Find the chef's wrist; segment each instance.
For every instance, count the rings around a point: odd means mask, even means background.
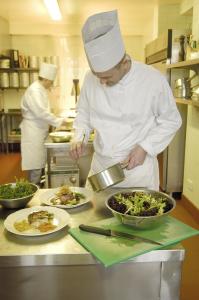
[[[138,144],[147,154],[151,156],[155,156],[153,149],[150,144],[145,141],[143,141]]]

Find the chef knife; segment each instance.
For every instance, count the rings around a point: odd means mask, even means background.
[[[81,224],[79,227],[81,230],[89,232],[103,235],[113,237],[117,237],[124,238],[132,240],[133,239],[139,240],[145,242],[152,243],[158,245],[162,245],[162,244],[153,240],[146,238],[141,237],[136,235],[123,232],[113,230],[109,229],[105,229],[98,227]]]

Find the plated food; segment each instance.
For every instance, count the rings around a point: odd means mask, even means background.
[[[7,230],[11,232],[19,235],[34,236],[42,235],[52,233],[57,231],[68,225],[70,218],[69,214],[65,211],[57,208],[49,207],[36,206],[34,207],[28,208],[20,210],[8,216],[5,221],[4,225]]]
[[[123,223],[140,227],[154,223],[161,218],[166,215],[170,213],[175,207],[175,200],[167,194],[160,192],[151,190],[143,189],[133,189],[129,190],[123,191],[114,194],[107,200],[106,204],[107,206],[117,218],[119,218]]]
[[[14,224],[15,229],[21,232],[23,232],[32,229],[36,229],[40,231],[41,232],[46,232],[51,230],[51,231],[57,227],[55,226],[57,225],[53,224],[54,220],[54,214],[52,213],[50,213],[44,210],[38,210],[40,211],[36,211],[29,214],[26,219],[23,220],[18,222],[16,221]]]
[[[54,205],[75,205],[79,204],[80,200],[81,199],[85,199],[85,195],[81,193],[77,192],[73,189],[72,189],[68,186],[62,186],[56,193],[55,197],[54,197],[49,201]]]
[[[37,187],[36,185],[31,183],[24,179],[16,179],[16,183],[11,183],[0,185],[0,204],[7,208],[20,208],[25,206],[31,199],[34,195],[38,189],[38,185]]]
[[[92,196],[92,191],[89,190],[85,188],[77,187],[70,187],[65,185],[59,188],[54,189],[50,189],[47,193],[42,196],[42,203],[47,205],[54,206],[61,208],[74,208],[83,205],[87,203],[91,200]]]

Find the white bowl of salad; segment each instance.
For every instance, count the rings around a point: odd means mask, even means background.
[[[123,223],[127,225],[131,225],[137,228],[147,228],[153,225],[157,226],[161,222],[163,221],[164,217],[171,213],[171,211],[176,207],[176,201],[170,196],[162,192],[152,190],[144,189],[123,189],[111,195],[106,201],[106,205],[109,210],[113,213],[113,215]]]

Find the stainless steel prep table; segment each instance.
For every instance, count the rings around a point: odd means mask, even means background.
[[[179,299],[179,292],[181,273],[181,267],[184,256],[184,251],[180,246],[169,250],[159,250],[153,251],[109,268],[105,268],[93,258],[93,256],[89,253],[68,234],[68,228],[65,228],[56,233],[47,235],[43,237],[26,237],[16,236],[8,232],[4,229],[3,222],[7,215],[14,211],[0,208],[0,299],[5,300],[31,300],[35,299],[50,300],[68,299],[75,300],[85,299],[90,300],[122,300],[175,300]],[[113,217],[105,207],[104,202],[106,195],[116,190],[110,188],[109,191],[105,191],[98,194],[93,194],[93,201],[84,206],[69,210],[71,217],[71,221],[69,226],[76,226],[81,223],[90,223],[104,218]],[[39,190],[29,204],[31,206],[40,204],[40,199],[42,199],[42,194],[47,190]]]
[[[52,183],[51,176],[52,175],[51,164],[53,160],[53,158],[59,158],[59,160],[63,159],[68,160],[68,164],[75,163],[77,164],[79,169],[80,169],[80,186],[84,186],[90,167],[92,157],[93,153],[93,144],[92,142],[88,142],[85,151],[81,157],[78,161],[72,161],[69,156],[70,144],[69,142],[61,143],[53,143],[50,137],[48,137],[44,144],[47,152],[47,181],[48,185],[47,186],[48,188],[52,187]]]

